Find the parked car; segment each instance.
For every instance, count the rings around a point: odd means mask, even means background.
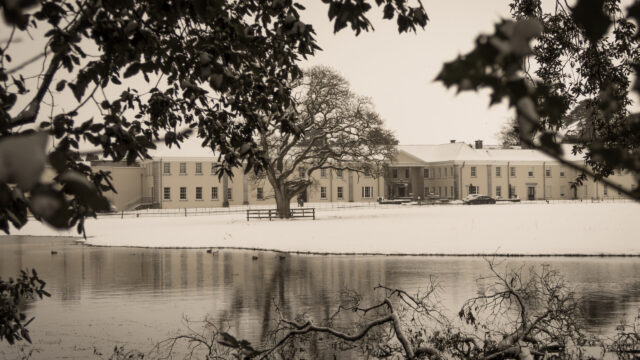
[[[479,195],[481,196],[475,196],[466,198],[463,202],[463,204],[469,205],[478,204],[495,204],[496,200],[493,198],[489,196]]]

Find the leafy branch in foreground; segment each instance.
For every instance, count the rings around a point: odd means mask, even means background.
[[[640,171],[640,116],[630,113],[630,90],[639,91],[638,83],[631,90],[629,77],[640,70],[640,54],[638,31],[632,20],[640,18],[640,2],[636,1],[625,14],[617,0],[581,0],[572,8],[560,0],[555,0],[555,11],[544,14],[540,0],[515,0],[510,4],[512,14],[516,21],[503,21],[496,25],[494,34],[479,36],[472,51],[445,65],[436,79],[448,87],[456,86],[459,91],[490,89],[490,105],[506,101],[515,109],[519,136],[525,146],[540,150],[583,173],[574,182],[579,186],[588,174],[632,198],[640,199],[640,177],[633,189],[624,188],[606,178],[616,169],[624,169],[638,175]],[[562,142],[574,144],[572,152],[585,154],[585,164],[579,165],[563,160]],[[582,111],[584,118],[572,121],[567,112],[581,105],[586,106],[586,111]]]
[[[290,85],[302,77],[299,61],[319,51],[313,26],[302,21],[303,4],[290,0],[184,0],[168,1],[146,0],[29,0],[25,1],[0,1],[0,6],[8,36],[0,44],[0,229],[8,234],[10,224],[17,228],[25,226],[28,210],[39,220],[59,228],[76,227],[82,234],[84,219],[110,208],[102,192],[115,191],[106,172],[94,171],[84,163],[81,154],[84,147],[96,148],[105,159],[130,163],[147,158],[158,140],[179,147],[186,137],[182,130],[190,129],[222,164],[218,172],[230,174],[233,167],[244,166],[247,172],[259,169],[266,163],[265,155],[255,142],[254,134],[263,127],[264,114],[276,114],[276,125],[282,132],[296,136],[301,134],[290,109],[296,103]],[[356,34],[374,29],[367,18],[377,7],[384,19],[396,20],[399,33],[419,30],[427,25],[428,17],[420,1],[323,0],[336,32],[349,26]],[[45,158],[58,175],[51,184],[39,184]],[[28,43],[33,54],[23,54],[15,39]],[[47,148],[46,138],[54,141],[52,150]]]
[[[0,278],[0,341],[5,340],[10,344],[14,344],[17,341],[25,340],[31,343],[31,339],[27,327],[33,320],[33,317],[28,320],[22,309],[24,302],[34,299],[36,296],[40,299],[51,296],[48,292],[44,290],[45,282],[39,279],[35,270],[28,272],[23,270],[17,278],[10,278],[6,281]]]

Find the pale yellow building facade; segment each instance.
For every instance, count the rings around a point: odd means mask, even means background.
[[[398,146],[396,157],[386,165],[383,176],[368,176],[355,171],[327,168],[314,171],[311,175],[312,185],[302,194],[306,202],[371,202],[380,199],[409,199],[413,200],[436,199],[460,200],[471,194],[487,195],[500,199],[542,200],[581,199],[617,199],[625,196],[601,183],[589,179],[575,189],[571,186],[577,175],[577,171],[535,150],[521,149],[489,149],[458,142],[438,145],[416,145]],[[233,176],[217,176],[216,171],[217,157],[175,152],[183,156],[158,156],[133,166],[99,161],[91,163],[93,168],[111,172],[117,193],[106,193],[116,210],[128,210],[143,206],[164,209],[191,208],[209,208],[240,205],[275,205],[274,192],[267,179],[244,173],[243,169],[233,169]],[[609,179],[631,190],[636,183],[635,175],[617,172]],[[585,163],[578,155],[567,159],[579,165]],[[303,168],[293,173],[294,177],[305,176]]]

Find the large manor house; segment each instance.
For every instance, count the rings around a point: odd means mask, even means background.
[[[435,200],[460,200],[471,194],[489,195],[496,198],[530,200],[589,199],[613,199],[625,196],[601,182],[589,179],[576,189],[571,186],[577,175],[577,171],[538,151],[529,149],[484,147],[481,140],[472,145],[451,141],[450,143],[437,145],[398,145],[396,157],[388,162],[383,176],[370,176],[349,170],[319,169],[311,175],[313,182],[302,197],[309,202],[371,202],[380,199]],[[219,178],[215,172],[217,157],[205,153],[200,149],[166,149],[152,153],[153,159],[130,166],[94,160],[91,167],[111,172],[117,193],[107,193],[108,197],[117,210],[128,210],[140,207],[165,208],[204,208],[243,205],[275,204],[272,188],[266,179],[257,179],[252,175],[245,175],[242,169],[234,169],[234,176]],[[631,173],[616,172],[609,179],[631,190],[635,179]],[[567,144],[565,160],[581,165],[585,161],[581,155],[572,155]],[[294,176],[304,176],[304,169],[300,169]]]

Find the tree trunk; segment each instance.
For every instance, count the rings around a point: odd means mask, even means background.
[[[275,190],[275,196],[278,214],[279,218],[290,218],[290,199],[286,190],[287,189],[278,188],[280,189]]]

